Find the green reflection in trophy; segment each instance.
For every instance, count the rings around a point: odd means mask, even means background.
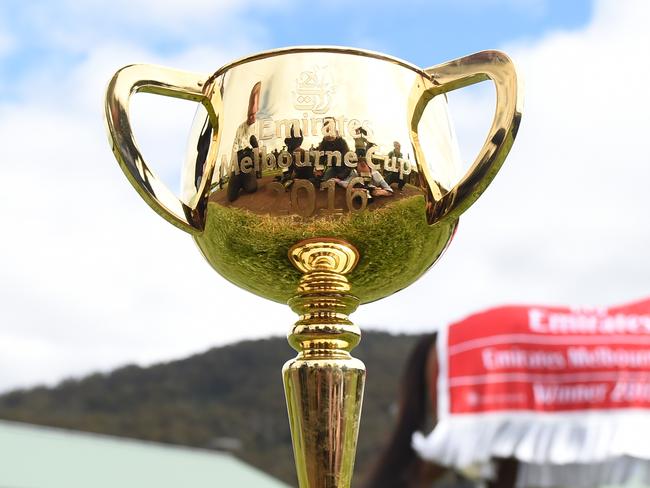
[[[349,353],[360,341],[360,330],[347,318],[359,305],[380,299],[410,285],[435,263],[451,240],[460,214],[475,202],[499,170],[513,142],[521,116],[521,97],[514,65],[505,54],[488,50],[423,70],[387,55],[353,49],[326,47],[302,47],[265,52],[233,62],[208,75],[184,72],[156,66],[130,65],[117,72],[109,84],[106,100],[106,118],[113,151],[124,173],[143,199],[162,217],[192,235],[203,255],[216,271],[236,285],[268,299],[288,304],[300,316],[289,334],[289,343],[299,354],[284,365],[283,374],[299,484],[303,488],[350,487],[365,378],[365,366]],[[191,131],[180,196],[173,195],[152,173],[138,149],[129,123],[129,99],[137,91],[197,101],[201,105]],[[449,120],[445,93],[489,78],[495,83],[497,100],[495,116],[484,146],[466,174],[460,174],[459,152]]]

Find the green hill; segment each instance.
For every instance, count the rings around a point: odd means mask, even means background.
[[[296,354],[282,337],[264,340],[248,341],[213,349],[184,359],[147,367],[127,366],[106,374],[96,374],[77,380],[67,380],[55,387],[14,391],[0,396],[0,418],[73,429],[211,449],[229,446],[234,454],[243,460],[291,484],[296,485],[290,435],[280,369],[285,361]],[[357,485],[371,467],[392,428],[398,393],[398,386],[404,363],[419,336],[395,335],[377,332],[364,332],[363,339],[353,354],[364,361],[368,371],[355,473]]]

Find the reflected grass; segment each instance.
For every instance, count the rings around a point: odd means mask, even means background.
[[[206,227],[204,233],[194,238],[205,257],[218,272],[236,285],[261,296],[284,303],[294,294],[301,275],[290,263],[287,257],[288,249],[302,239],[318,237],[336,237],[350,242],[359,250],[361,258],[356,268],[348,276],[352,286],[352,292],[365,303],[382,298],[409,285],[431,266],[443,251],[455,227],[455,222],[428,225],[425,216],[425,198],[417,195],[396,201],[375,210],[307,219],[297,216],[258,215],[242,208],[226,207],[214,202],[208,204]]]

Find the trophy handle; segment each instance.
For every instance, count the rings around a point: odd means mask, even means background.
[[[108,85],[105,103],[105,118],[113,153],[127,178],[139,194],[155,212],[174,225],[187,232],[198,235],[204,227],[205,202],[209,192],[216,161],[216,153],[220,134],[219,123],[222,107],[220,91],[215,87],[214,80],[207,75],[181,71],[153,65],[130,65],[122,68],[114,75]],[[205,107],[213,127],[212,139],[201,180],[196,193],[188,205],[183,202],[172,192],[153,174],[144,160],[136,144],[129,119],[129,111],[130,97],[138,91],[199,102]]]
[[[523,101],[522,92],[514,64],[510,58],[501,51],[483,51],[426,69],[426,73],[432,76],[433,87],[428,90],[421,111],[428,102],[434,96],[474,84],[489,79],[494,82],[496,89],[496,109],[493,121],[486,140],[472,166],[456,186],[436,201],[432,210],[436,220],[449,218],[456,219],[475,202],[491,182],[501,167],[512,145],[520,124]],[[414,118],[413,130],[416,130],[422,111]]]

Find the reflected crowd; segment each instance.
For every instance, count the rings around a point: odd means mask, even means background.
[[[319,190],[328,190],[333,192],[336,187],[342,188],[351,200],[357,199],[363,201],[356,206],[356,211],[379,199],[393,197],[408,184],[419,186],[417,166],[410,159],[410,154],[405,159],[399,141],[392,141],[392,150],[386,155],[380,154],[380,147],[372,138],[372,129],[361,124],[345,126],[353,144],[342,135],[343,129],[339,126],[348,119],[325,116],[318,121],[322,140],[304,149],[305,136],[298,120],[289,125],[284,123],[285,132],[284,145],[272,149],[258,141],[260,97],[262,88],[261,82],[256,82],[251,90],[245,120],[238,126],[233,140],[231,158],[229,162],[222,161],[218,173],[218,180],[213,186],[213,191],[225,189],[227,201],[234,202],[243,195],[255,193],[267,185],[275,192],[279,191],[278,183],[286,191],[291,191],[296,181],[302,182],[298,186],[309,194]],[[207,153],[212,130],[210,123],[206,121],[197,146],[197,185]],[[347,205],[352,210],[353,204]]]

